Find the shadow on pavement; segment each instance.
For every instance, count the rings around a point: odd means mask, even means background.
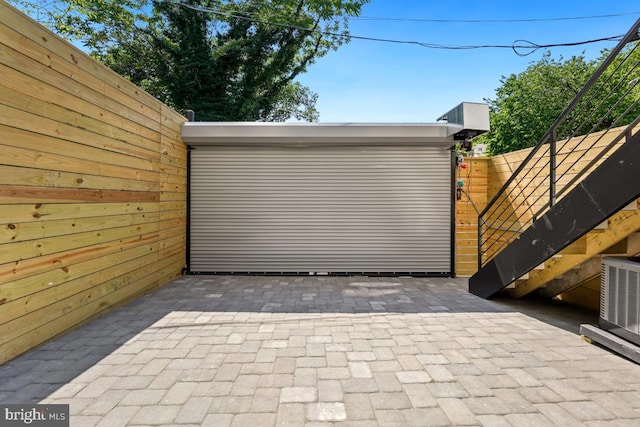
[[[125,306],[117,309],[5,364],[0,367],[0,403],[35,403],[53,395],[64,399],[63,385],[70,383],[86,384],[106,374],[126,379],[129,374],[123,360],[130,359],[132,364],[152,359],[162,352],[179,352],[175,342],[180,338],[179,328],[203,327],[203,333],[207,333],[207,328],[233,327],[235,318],[256,316],[256,323],[264,320],[257,313],[274,316],[272,322],[277,322],[279,313],[288,315],[280,321],[291,321],[299,313],[301,319],[317,316],[334,317],[360,315],[375,317],[412,313],[423,316],[426,322],[437,322],[439,316],[463,313],[520,313],[576,334],[580,323],[595,323],[598,315],[548,300],[513,300],[502,298],[483,300],[467,292],[467,279],[431,278],[227,276],[186,276]],[[189,321],[181,326],[171,316],[176,313]],[[145,341],[145,334],[154,336],[154,341]],[[157,334],[161,328],[166,328],[166,334]]]

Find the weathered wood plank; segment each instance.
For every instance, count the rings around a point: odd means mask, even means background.
[[[106,190],[100,189],[96,190],[75,188],[62,188],[22,186],[6,186],[0,185],[0,204],[4,203],[19,204],[32,204],[36,202],[40,204],[69,203],[92,203],[96,202],[113,203],[117,203],[128,202],[133,203],[156,202],[160,200],[160,192],[130,191]]]
[[[160,221],[164,221],[178,219],[187,221],[186,220],[186,210],[182,209],[166,209],[168,210],[164,210],[160,211]]]
[[[159,260],[159,238],[154,241],[148,241],[140,245],[131,245],[119,251],[102,251],[99,257],[77,257],[70,259],[63,265],[43,270],[31,275],[5,282],[0,285],[0,299],[8,302],[26,297],[69,282],[84,281],[95,284],[101,283],[109,277],[118,277],[113,275],[107,275],[106,269],[119,266],[125,262],[147,256],[147,260]],[[91,274],[97,274],[97,277],[90,278]]]
[[[93,146],[102,149],[160,162],[160,154],[157,152],[138,147],[133,145],[129,145],[104,135],[99,135],[74,126],[63,123],[59,123],[54,120],[21,110],[19,110],[0,104],[0,125],[18,128],[37,133],[41,133],[47,136],[65,139],[74,142]]]
[[[159,180],[161,173],[152,171],[131,169],[102,162],[95,160],[90,160],[58,154],[47,153],[40,150],[39,147],[30,147],[24,144],[24,148],[0,144],[0,164],[15,166],[26,168],[47,169],[66,172],[92,175],[97,174],[106,177],[134,180],[150,181],[154,182]]]
[[[599,312],[600,296],[600,292],[599,288],[600,278],[597,277],[582,285],[575,287],[568,291],[557,296],[557,299],[566,303],[586,308],[595,312]]]
[[[586,235],[580,238],[564,249],[558,253],[564,255],[585,254],[587,249],[587,239]]]
[[[7,224],[0,228],[0,244],[14,243],[38,239],[42,239],[54,237],[101,230],[147,223],[155,223],[160,221],[160,212],[152,212],[150,213],[139,213],[120,215],[92,217],[37,222],[17,223]],[[187,219],[178,216],[167,220],[165,225],[174,224],[178,225]],[[161,221],[160,229],[164,228]]]
[[[471,243],[477,244],[477,225],[472,225],[468,227],[457,227],[456,235],[456,239],[463,241],[468,241]]]
[[[122,277],[111,280],[107,286],[112,286],[113,291],[106,294],[96,293],[98,297],[93,299],[87,295],[82,295],[86,298],[74,302],[74,307],[65,312],[65,300],[54,304],[47,310],[40,310],[42,314],[37,312],[29,316],[24,316],[16,320],[16,325],[2,324],[2,330],[15,331],[19,330],[22,334],[11,333],[13,340],[7,341],[6,336],[2,338],[3,343],[0,347],[0,357],[7,360],[42,343],[59,334],[91,319],[110,309],[117,307],[159,286],[160,282],[156,275],[152,273],[136,281]],[[131,272],[128,277],[135,277],[135,272]],[[34,324],[39,325],[33,329],[28,327]]]
[[[160,201],[160,206],[159,210],[162,212],[176,210],[180,210],[185,212],[186,215],[186,196],[184,200],[176,201]]]
[[[536,291],[536,295],[538,295],[549,298],[552,298],[595,277],[599,277],[601,270],[601,256],[596,256],[568,271],[561,276],[552,280]]]
[[[157,121],[153,118],[156,114],[145,106],[126,98],[115,101],[111,100],[111,96],[117,96],[117,92],[109,93],[109,86],[95,77],[81,82],[82,72],[76,74],[76,70],[69,70],[68,74],[51,72],[52,68],[37,62],[0,43],[0,62],[13,69],[53,87],[59,88],[68,92],[68,96],[79,98],[96,105],[104,105],[105,110],[120,116],[121,120],[125,120],[133,122],[148,129],[145,134],[150,132],[159,133],[160,127]],[[51,54],[52,58],[56,58],[55,54]],[[99,88],[93,89],[93,85]]]
[[[162,181],[164,182],[160,182],[160,186],[159,190],[163,192],[169,192],[180,193],[185,196],[187,187],[186,183],[182,182],[183,183],[166,182]]]
[[[52,83],[47,85],[51,88],[61,88],[66,94],[65,85],[59,86],[54,83],[65,77],[70,80],[66,83],[66,87],[85,87],[84,91],[78,93],[82,98],[90,101],[97,100],[101,101],[91,103],[102,107],[103,115],[116,114],[119,118],[124,116],[120,113],[130,111],[130,122],[136,126],[130,129],[136,134],[150,136],[158,133],[157,112],[147,113],[146,109],[138,109],[139,100],[123,97],[121,91],[114,87],[110,91],[104,81],[113,77],[113,72],[105,67],[96,74],[88,73],[82,70],[82,64],[70,63],[58,55],[59,51],[51,51],[46,42],[41,45],[25,37],[6,25],[0,23],[0,42],[6,46],[5,51],[10,49],[20,53],[24,58],[13,58],[13,62],[6,61],[7,65],[32,77],[36,86],[38,81],[43,80]],[[142,92],[143,97],[149,97],[149,95]],[[78,57],[82,57],[85,53],[80,52]],[[144,124],[152,126],[148,129]],[[33,65],[28,68],[27,63]],[[46,72],[45,68],[51,70]],[[32,61],[27,62],[27,58]],[[132,86],[129,82],[128,86]]]
[[[128,179],[124,179],[77,173],[62,172],[50,169],[37,169],[17,167],[2,164],[0,160],[0,165],[3,168],[2,185],[68,188],[99,189],[128,191],[151,192],[159,191],[160,183],[153,181],[145,181]]]
[[[179,167],[172,165],[164,163],[165,164],[161,163],[160,164],[159,170],[163,173],[170,175],[184,177],[186,178],[187,174],[187,170],[186,166],[184,167]],[[186,157],[186,152],[185,155]]]
[[[464,193],[462,199],[456,201],[455,220],[456,226],[455,235],[456,255],[455,270],[457,275],[466,276],[474,274],[477,270],[477,245],[478,213],[486,206],[487,200],[489,169],[491,162],[490,158],[466,158],[467,169],[457,169],[457,178],[465,182]]]
[[[68,94],[68,86],[61,88],[54,87],[32,78],[24,74],[13,72],[12,68],[0,64],[0,74],[7,76],[0,85],[0,98],[5,105],[27,111],[100,134],[108,135],[114,139],[123,141],[150,150],[157,150],[160,142],[160,134],[128,120],[112,112],[105,110],[103,105],[97,105]]]
[[[519,298],[537,289],[557,277],[559,277],[577,265],[581,264],[602,251],[628,236],[640,230],[640,211],[620,211],[609,218],[609,228],[603,232],[589,232],[586,236],[586,251],[582,254],[572,254],[550,259],[545,262],[545,269],[531,272],[529,280],[521,284],[510,292],[511,295]]]
[[[27,18],[5,3],[0,3],[0,93],[0,363],[180,275],[185,263],[186,245],[186,148],[180,139],[180,128],[185,119],[121,77]]]
[[[185,184],[186,180],[184,177],[176,175],[170,175],[163,173],[161,173],[161,177],[159,181],[162,182],[170,184],[170,183],[177,184]]]
[[[127,272],[123,275],[111,279],[107,278],[105,283],[75,294],[62,300],[54,302],[43,309],[37,310],[25,315],[0,324],[0,346],[5,343],[14,339],[32,330],[37,329],[48,323],[55,321],[65,321],[63,320],[57,320],[62,317],[67,313],[72,312],[92,301],[98,300],[105,297],[110,294],[127,287],[139,280],[149,276],[152,281],[157,280],[154,273],[158,267],[155,263],[144,265],[139,269]]]
[[[31,41],[44,48],[48,55],[41,61],[53,70],[60,71],[67,75],[74,75],[87,80],[93,90],[109,92],[111,97],[124,105],[130,104],[134,101],[145,108],[139,108],[139,112],[146,115],[151,119],[159,122],[161,104],[150,95],[121,77],[114,72],[76,48],[47,29],[37,24],[12,7],[3,2],[0,5],[0,16],[4,16],[1,23],[14,30],[22,36],[17,48],[24,49]],[[109,85],[109,91],[105,86]]]
[[[164,205],[151,202],[140,202],[138,203],[55,203],[4,204],[0,210],[0,224],[5,223],[9,224],[13,223],[32,222],[49,221],[101,216],[106,216],[152,212],[158,212],[162,208],[169,210],[181,209],[182,204],[168,204]]]
[[[0,245],[0,264],[19,261],[37,257],[69,251],[101,244],[108,244],[113,241],[118,241],[122,239],[135,238],[146,234],[158,232],[158,222],[156,221],[122,227],[112,228],[107,228],[95,231],[76,233],[69,235],[50,237],[35,240],[20,242],[13,242]]]
[[[169,156],[180,159],[186,158],[186,154],[187,148],[185,144],[181,141],[181,131],[179,127],[177,130],[170,130],[171,134],[171,137],[163,134],[160,137],[160,141],[162,153]]]
[[[122,252],[129,248],[150,244],[158,241],[160,234],[156,232],[137,236],[132,236],[115,241],[77,249],[71,251],[6,263],[0,265],[0,284],[8,283],[14,281],[50,270],[61,269],[63,270],[72,264],[91,259],[100,257],[117,252]]]
[[[185,156],[184,158],[175,157],[168,155],[162,154],[161,156],[161,160],[160,160],[163,165],[168,165],[179,168],[186,168],[187,164],[187,160]]]
[[[161,248],[160,251],[161,256],[165,259],[175,256],[182,260],[181,264],[181,268],[186,267],[185,246],[184,244],[174,244],[176,245],[171,245]]]
[[[591,343],[595,342],[617,354],[621,355],[637,364],[640,364],[640,347],[628,341],[598,327],[587,324],[582,324],[579,331],[585,341]]]
[[[181,226],[170,229],[164,230],[160,237],[161,237],[161,248],[167,248],[171,246],[181,246],[186,257],[186,235],[184,227]],[[160,257],[164,256],[162,253]]]
[[[459,237],[456,233],[456,238],[459,245],[460,249],[467,248],[472,248],[477,249],[478,243],[477,237],[475,238],[463,238]]]
[[[550,298],[567,292],[575,287],[583,285],[586,282],[592,283],[591,279],[600,277],[602,259],[602,255],[610,253],[613,248],[609,247],[597,255],[591,258],[585,262],[576,266],[559,277],[554,279],[548,283],[542,288],[536,291],[536,294]],[[613,246],[618,247],[618,255],[631,256],[637,256],[640,252],[640,233],[633,233]]]
[[[160,110],[162,118],[161,121],[161,132],[166,141],[176,142],[183,146],[186,150],[186,145],[181,140],[181,130],[182,124],[188,120],[183,116],[172,109],[164,105],[161,105]]]
[[[162,126],[174,131],[175,132],[180,133],[182,124],[187,120],[183,115],[177,112],[170,107],[160,103],[161,118],[162,116],[161,122]],[[179,136],[174,139],[179,140]]]
[[[178,218],[170,220],[162,221],[159,223],[164,227],[160,229],[161,238],[165,238],[173,236],[177,234],[183,234],[186,238],[186,218]]]
[[[0,300],[4,301],[0,323],[4,323],[8,321],[44,308],[52,303],[62,300],[80,292],[90,289],[103,283],[110,278],[120,277],[128,272],[152,265],[157,267],[159,249],[151,252],[146,246],[129,250],[124,254],[111,254],[99,259],[94,259],[70,266],[66,270],[59,269],[51,271],[16,282],[0,285]]]
[[[186,196],[184,193],[174,192],[161,192],[161,193],[160,197],[161,201],[177,201],[186,200]]]
[[[39,153],[64,155],[76,159],[94,161],[98,159],[103,163],[103,167],[117,166],[126,173],[123,169],[130,169],[135,172],[139,171],[156,173],[161,172],[166,174],[177,175],[182,174],[186,176],[186,170],[166,167],[161,170],[159,161],[151,161],[145,158],[141,158],[111,151],[107,151],[102,148],[66,140],[4,125],[0,125],[0,139],[3,145],[18,148],[31,149]]]

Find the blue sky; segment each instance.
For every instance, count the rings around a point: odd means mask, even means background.
[[[456,51],[427,49],[419,46],[354,40],[320,59],[298,80],[320,95],[317,104],[321,122],[435,122],[439,116],[463,101],[482,102],[484,98],[493,98],[501,77],[523,71],[531,62],[541,59],[542,50],[525,57],[518,56],[510,49],[485,49]],[[540,44],[572,42],[625,34],[640,14],[609,18],[564,21],[513,23],[437,23],[361,20],[352,20],[350,24],[351,35],[406,40],[452,45],[489,44],[511,45],[515,40],[524,39]],[[451,0],[438,2],[423,0],[373,0],[362,9],[362,17],[418,18],[423,19],[509,19],[554,18],[640,12],[640,3],[632,0],[540,0],[532,1],[510,0]],[[567,58],[584,52],[587,59],[597,58],[603,48],[613,48],[616,42],[604,42],[571,48],[563,47],[549,49],[555,59],[561,56]]]

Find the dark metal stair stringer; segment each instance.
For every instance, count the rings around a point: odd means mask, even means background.
[[[490,298],[520,277],[530,271],[591,230],[599,224],[640,196],[640,132],[637,132],[572,190],[516,239],[506,247],[469,279],[469,291],[474,294],[483,298]]]

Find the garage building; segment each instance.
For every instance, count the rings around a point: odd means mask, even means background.
[[[461,117],[455,117],[456,123],[409,124],[230,123],[187,122],[182,129],[183,140],[190,146],[188,269],[190,273],[316,274],[454,275],[454,177],[455,155],[452,149],[458,136],[468,136],[469,128]],[[461,115],[467,109],[485,105],[464,103],[451,112]]]

